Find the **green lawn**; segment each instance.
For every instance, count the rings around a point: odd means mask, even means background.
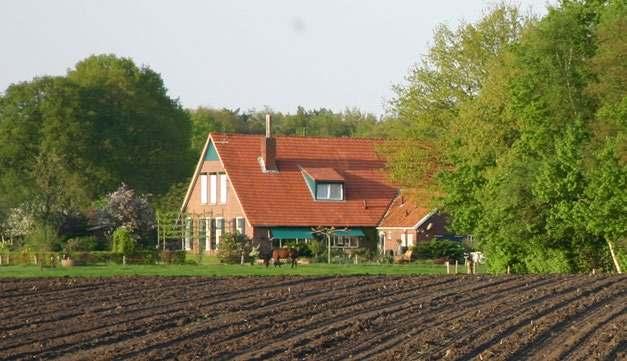
[[[425,262],[402,265],[368,265],[320,264],[299,265],[295,270],[286,265],[279,268],[271,266],[267,268],[263,266],[210,264],[192,265],[129,265],[125,266],[119,265],[79,266],[68,268],[42,268],[33,265],[23,266],[0,266],[0,277],[61,277],[65,276],[84,277],[140,276],[260,276],[293,275],[318,276],[331,275],[376,275],[380,274],[393,275],[434,274],[446,274],[445,266]],[[463,266],[459,266],[459,272],[464,273]]]

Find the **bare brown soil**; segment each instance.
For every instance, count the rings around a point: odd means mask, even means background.
[[[304,359],[309,360],[437,360],[627,360],[627,276],[549,276],[501,277],[481,275],[449,277],[325,277],[208,278],[194,277],[162,278],[62,279],[0,280],[0,359],[133,360],[209,359],[216,360]]]

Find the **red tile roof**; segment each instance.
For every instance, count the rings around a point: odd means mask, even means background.
[[[344,181],[344,179],[335,169],[331,168],[303,168],[304,171],[315,180],[322,181]]]
[[[384,215],[392,199],[396,196],[398,188],[388,179],[384,170],[385,162],[375,153],[375,146],[381,141],[364,139],[342,138],[276,137],[278,173],[263,173],[259,164],[260,146],[263,136],[253,135],[213,133],[210,136],[213,141],[245,213],[250,223],[257,226],[310,226],[315,225],[338,226],[376,226]],[[315,201],[307,186],[300,167],[307,169],[333,169],[335,173],[343,178],[345,183],[345,201]],[[319,171],[328,176],[330,171]]]
[[[379,227],[413,227],[422,219],[430,213],[432,209],[417,206],[415,202],[405,197],[399,196],[391,204],[388,211],[380,223]]]

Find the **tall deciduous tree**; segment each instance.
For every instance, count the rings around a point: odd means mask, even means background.
[[[160,75],[146,67],[137,67],[131,60],[110,55],[91,56],[80,62],[64,77],[43,77],[10,86],[0,98],[0,206],[7,208],[24,207],[32,212],[38,220],[51,226],[59,226],[62,219],[70,213],[87,205],[94,199],[114,189],[123,181],[144,193],[164,194],[172,184],[189,176],[189,170],[191,125],[188,117],[177,101],[169,97]]]
[[[509,265],[516,271],[583,271],[598,267],[610,268],[606,254],[625,237],[624,187],[625,158],[625,58],[619,55],[625,46],[625,10],[621,1],[563,1],[540,20],[527,22],[522,18],[498,15],[518,12],[499,6],[474,26],[436,34],[434,49],[445,39],[454,39],[446,43],[463,45],[446,47],[441,57],[430,56],[439,66],[424,64],[412,73],[408,85],[400,89],[395,105],[399,116],[413,126],[409,137],[418,151],[412,152],[408,147],[390,154],[397,179],[418,188],[426,181],[434,184],[443,195],[439,203],[452,217],[454,231],[473,235],[485,252],[493,269],[504,271]],[[484,39],[477,50],[468,53],[484,55],[477,58],[460,56],[473,44],[472,39]],[[498,26],[506,23],[494,19],[518,19],[515,25]]]
[[[68,79],[79,86],[81,94],[81,106],[83,121],[91,125],[89,136],[89,147],[87,155],[91,162],[106,171],[99,174],[100,185],[99,192],[110,191],[122,181],[143,193],[163,193],[175,182],[189,176],[189,153],[191,133],[191,122],[177,100],[170,98],[159,74],[147,67],[137,67],[131,59],[118,57],[111,55],[99,55],[90,57],[78,63],[75,68],[68,73]]]

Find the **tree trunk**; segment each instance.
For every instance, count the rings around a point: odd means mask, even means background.
[[[622,273],[621,268],[615,253],[614,250],[612,243],[607,237],[606,240],[606,241],[608,245],[613,262],[616,270],[618,274],[621,274]]]

